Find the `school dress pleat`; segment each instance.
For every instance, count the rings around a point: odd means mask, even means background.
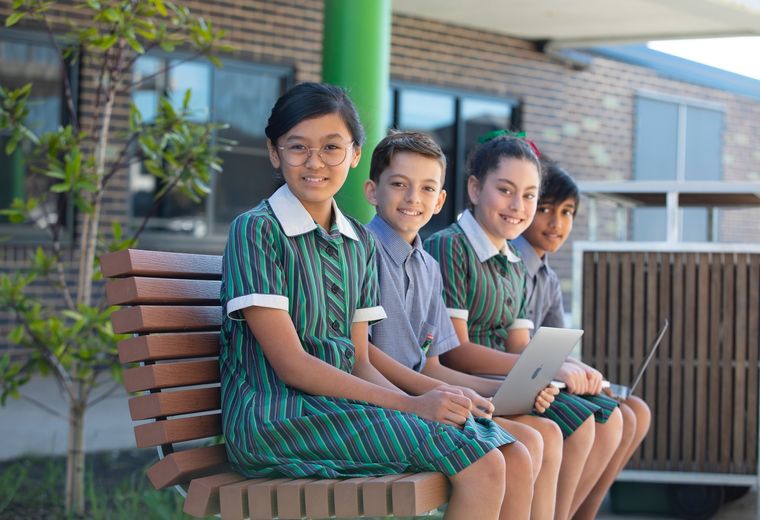
[[[474,343],[505,352],[509,326],[517,320],[525,319],[523,304],[525,296],[525,283],[521,263],[503,254],[496,254],[485,259],[486,254],[478,255],[473,244],[459,223],[455,223],[434,234],[425,241],[424,247],[439,263],[444,284],[444,297],[451,316],[466,319],[470,340]],[[559,426],[565,439],[582,425],[585,420],[592,416],[599,421],[606,421],[611,412],[591,401],[562,391],[543,414],[531,413],[551,420]],[[462,218],[472,219],[471,215]]]
[[[353,227],[354,239],[345,235],[335,223],[328,233],[320,227],[299,234],[286,233],[278,217],[287,219],[266,201],[233,221],[224,255],[221,297],[229,316],[223,320],[220,356],[222,418],[228,456],[235,470],[248,477],[282,476],[326,478],[381,475],[410,471],[440,471],[448,475],[456,474],[494,448],[515,440],[493,422],[470,418],[462,429],[359,401],[306,394],[281,382],[240,312],[249,304],[281,308],[289,313],[305,351],[342,371],[351,372],[355,359],[350,334],[352,322],[377,320],[379,307],[374,242],[357,221],[341,216],[343,227]]]

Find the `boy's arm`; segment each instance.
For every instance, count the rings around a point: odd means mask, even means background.
[[[502,352],[479,345],[470,342],[466,320],[453,318],[451,320],[461,345],[441,355],[441,360],[444,365],[456,370],[469,373],[493,374],[504,375],[510,371],[520,355]]]
[[[482,396],[490,397],[494,395],[501,384],[500,380],[487,379],[475,376],[449,368],[441,364],[438,356],[432,356],[427,358],[426,363],[422,370],[423,374],[452,385],[467,387],[472,389]]]
[[[400,363],[369,341],[368,346],[369,359],[372,365],[388,380],[397,387],[413,395],[420,395],[426,392],[441,386],[442,382],[415,371]]]

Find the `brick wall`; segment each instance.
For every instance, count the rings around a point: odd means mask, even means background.
[[[661,77],[654,71],[596,57],[586,70],[572,70],[541,53],[533,43],[497,34],[420,19],[393,15],[391,73],[393,79],[415,83],[518,98],[521,102],[523,127],[547,153],[559,161],[579,179],[618,180],[631,178],[635,95],[642,90],[718,103],[725,108],[724,167],[725,178],[731,180],[760,180],[760,102],[732,94]],[[185,2],[191,11],[207,18],[217,27],[228,30],[228,42],[238,47],[231,57],[239,60],[292,66],[296,81],[319,80],[321,68],[322,1],[316,0],[250,0],[246,1]],[[721,236],[726,239],[757,240],[760,236],[760,212],[754,211],[730,211],[722,221]],[[111,218],[123,219],[127,213],[126,174],[114,179],[105,207],[106,225]],[[81,71],[81,110],[85,123],[91,114],[94,101],[93,76],[96,72],[91,61],[85,58]],[[30,248],[0,243],[0,271],[18,270]],[[570,243],[552,261],[568,287],[570,271]],[[120,99],[115,111],[117,125],[123,126],[129,99]],[[586,217],[583,206],[576,227],[575,238],[586,237]],[[0,309],[0,336],[7,332],[11,318]],[[75,15],[72,9],[63,7],[57,11],[58,22]],[[608,224],[598,231],[600,238],[613,238],[613,228]],[[4,19],[9,11],[10,0],[0,0],[0,18]]]

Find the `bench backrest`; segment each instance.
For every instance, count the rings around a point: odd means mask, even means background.
[[[148,477],[156,489],[186,483],[195,477],[216,472],[227,462],[226,451],[219,437],[221,433],[218,354],[218,344],[222,315],[219,299],[222,262],[220,256],[133,250],[125,250],[101,256],[101,270],[108,279],[106,293],[108,304],[126,306],[112,314],[112,322],[115,332],[136,335],[119,343],[118,348],[121,362],[130,366],[123,373],[125,387],[130,392],[145,392],[128,400],[131,416],[134,421],[153,420],[134,427],[137,447],[158,446],[165,456],[148,470]]]

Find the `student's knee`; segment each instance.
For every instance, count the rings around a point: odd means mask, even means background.
[[[505,466],[506,485],[512,488],[527,488],[532,489],[533,479],[533,460],[528,449],[522,442],[517,441],[507,445],[501,446],[500,449],[504,458]]]
[[[452,485],[459,485],[469,488],[482,486],[487,487],[493,490],[499,490],[503,491],[504,487],[506,468],[504,457],[499,449],[493,449],[469,466],[452,477],[451,478]]]
[[[623,414],[621,411],[620,407],[616,407],[610,414],[607,420],[604,424],[597,424],[595,434],[596,440],[617,446],[620,444],[623,432]]]
[[[636,419],[636,424],[637,438],[643,438],[643,437],[649,429],[651,422],[651,410],[645,401],[635,396],[632,396],[625,400],[625,405],[631,409],[635,415]]]
[[[637,428],[637,420],[636,415],[632,409],[625,403],[621,403],[619,407],[623,418],[623,425],[622,442],[627,443],[631,442],[636,434]]]
[[[563,446],[563,437],[561,429],[555,422],[541,418],[531,426],[539,432],[543,442],[543,460],[544,464],[561,461]]]
[[[572,449],[589,450],[594,442],[595,438],[595,420],[593,416],[589,416],[565,441],[565,447]]]

